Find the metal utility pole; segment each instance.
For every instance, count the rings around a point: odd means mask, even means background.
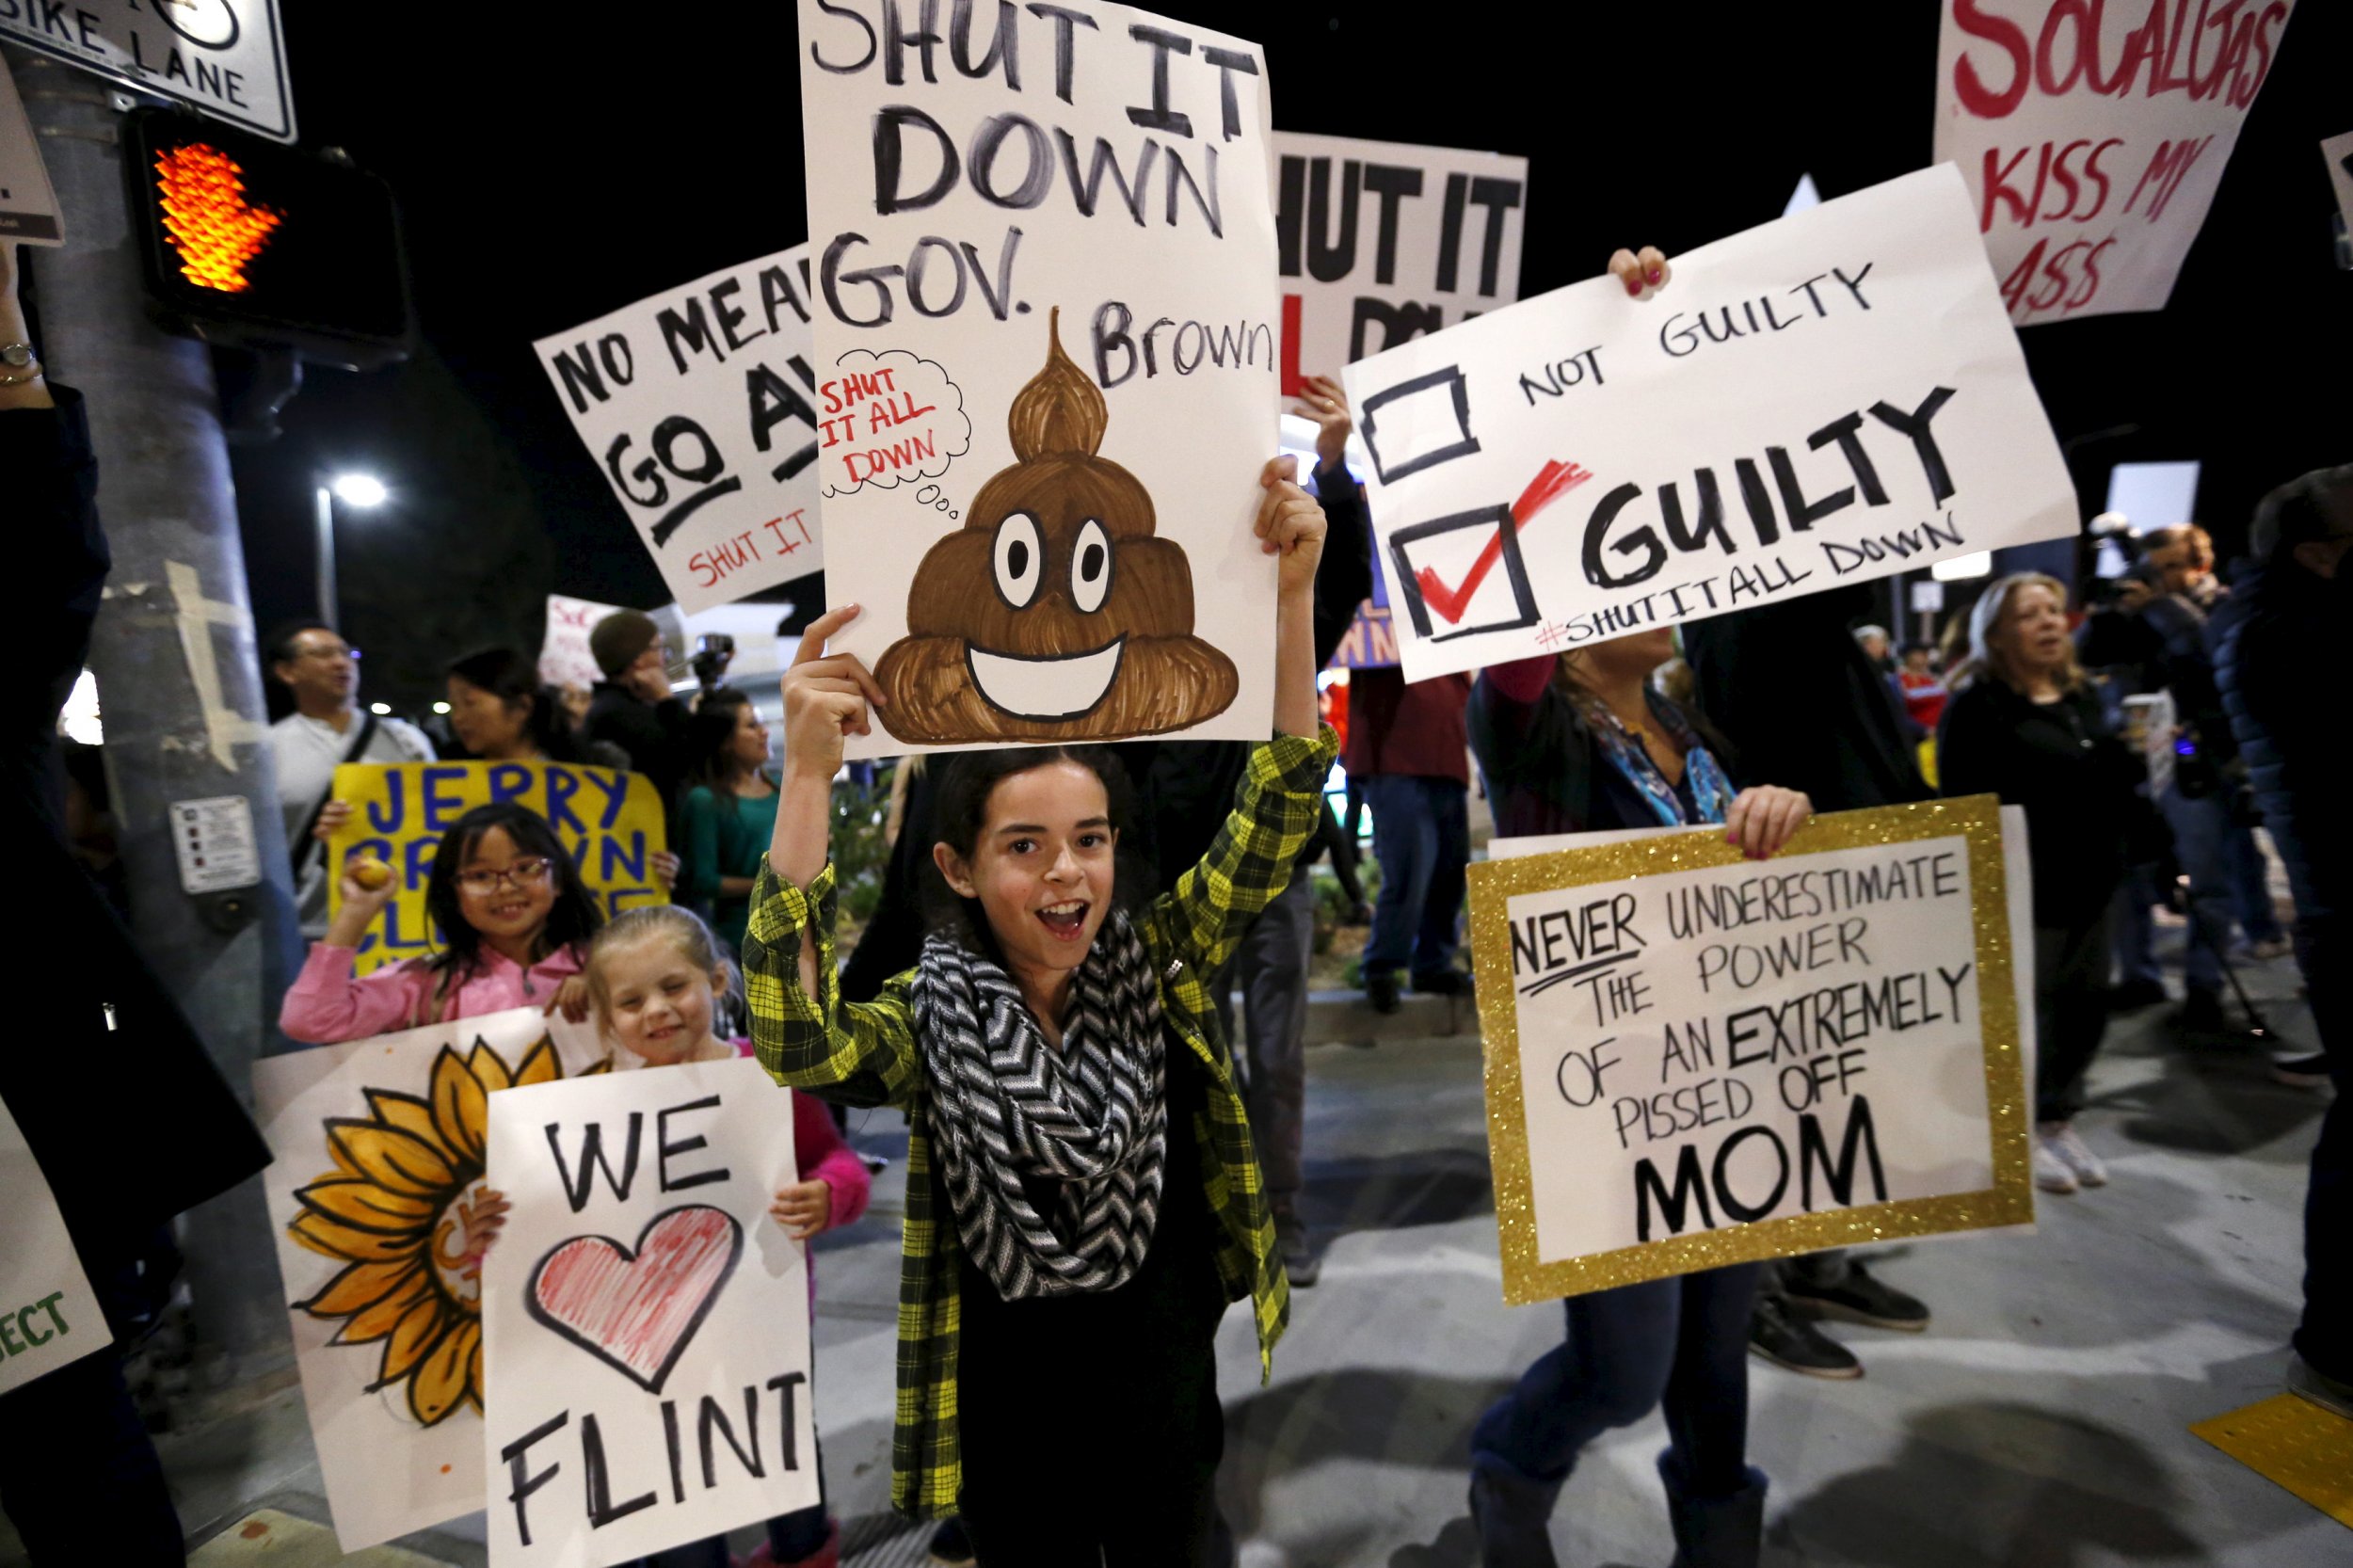
[[[339,605],[334,531],[333,491],[329,486],[321,483],[315,488],[314,516],[316,542],[316,588],[319,616],[328,627],[340,632]]]
[[[102,706],[105,758],[131,888],[135,936],[148,960],[200,1032],[231,1084],[248,1096],[253,1063],[273,1034],[277,1005],[296,959],[292,893],[231,477],[208,347],[152,327],[129,215],[119,128],[127,99],[93,76],[13,48],[7,52],[66,220],[69,247],[31,251],[43,360],[55,378],[84,392],[100,472],[100,504],[114,561],[89,658]],[[193,1211],[182,1222],[202,1380],[216,1385],[286,1358],[288,1332],[259,1178]],[[184,890],[171,818],[172,803],[241,796],[250,811],[260,886],[195,895]],[[93,1085],[137,1064],[91,1063]]]

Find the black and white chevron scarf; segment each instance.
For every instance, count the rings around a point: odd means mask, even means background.
[[[1143,939],[1123,911],[1112,911],[1074,981],[1072,1004],[1059,1051],[1048,1044],[1012,979],[997,965],[939,936],[926,940],[912,988],[916,1037],[933,1083],[931,1128],[964,1248],[1007,1301],[1114,1288],[1131,1277],[1146,1256],[1162,1192],[1167,1129],[1162,1018],[1155,975]],[[1020,1178],[1024,1172],[1050,1176],[1062,1183],[1059,1211],[1048,1221],[1030,1204]]]

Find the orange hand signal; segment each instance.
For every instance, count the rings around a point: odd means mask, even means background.
[[[285,216],[274,209],[251,205],[246,200],[241,166],[219,150],[200,142],[170,149],[158,156],[155,166],[165,226],[183,260],[182,273],[195,284],[232,294],[245,292],[251,284],[242,268],[264,249]]]

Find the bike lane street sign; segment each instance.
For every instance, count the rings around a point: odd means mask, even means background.
[[[274,139],[292,143],[296,135],[277,0],[0,0],[0,37],[145,91],[160,93]]]

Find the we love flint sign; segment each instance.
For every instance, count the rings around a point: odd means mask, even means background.
[[[807,1253],[766,1215],[775,1191],[796,1178],[790,1098],[752,1061],[740,1059],[565,1080],[489,1099],[488,1180],[512,1201],[511,1219],[483,1268],[488,1539],[493,1564],[600,1568],[815,1504],[819,1496],[810,1400]]]

